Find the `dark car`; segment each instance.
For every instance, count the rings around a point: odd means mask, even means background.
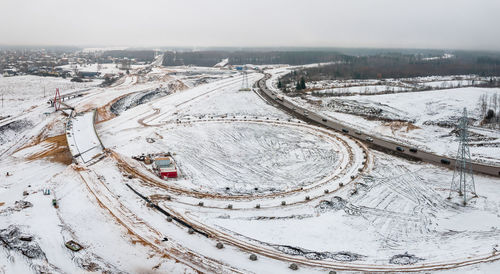
[[[342,128],[342,132],[346,133],[350,132],[346,129]]]
[[[417,153],[417,149],[415,148],[410,148],[409,151],[413,153]]]
[[[396,146],[396,150],[402,152],[404,151],[404,148],[398,146],[397,148]]]
[[[323,122],[327,122],[327,119],[323,118],[322,120]]]
[[[449,165],[450,163],[451,162],[447,159],[441,159],[441,163],[444,164]]]

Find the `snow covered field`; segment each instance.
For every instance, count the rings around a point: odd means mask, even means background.
[[[449,179],[452,172],[426,165],[417,165],[376,152],[376,160],[373,174],[363,178],[354,195],[344,190],[326,198],[320,202],[299,208],[257,213],[240,212],[230,213],[222,216],[216,212],[205,212],[196,216],[204,222],[227,229],[237,235],[260,242],[271,247],[302,256],[333,257],[340,261],[343,254],[345,260],[366,264],[390,263],[391,258],[396,255],[411,254],[416,258],[416,262],[429,263],[437,261],[451,261],[470,254],[472,245],[475,254],[487,254],[497,248],[500,236],[496,229],[500,224],[500,217],[497,211],[500,200],[495,197],[480,196],[465,212],[455,204],[447,201]],[[485,193],[498,188],[498,183],[480,177],[477,181],[478,193]],[[477,221],[467,222],[460,221],[471,218]]]
[[[340,99],[327,100],[322,100],[322,106],[314,107],[329,116],[334,117],[362,130],[393,139],[443,155],[454,156],[458,145],[457,138],[453,131],[455,125],[462,114],[464,106],[468,111],[468,117],[475,120],[477,125],[480,118],[479,99],[482,94],[491,95],[495,93],[500,97],[500,89],[472,88],[463,88],[431,91],[365,96],[351,96]],[[472,133],[470,141],[471,145],[471,155],[473,160],[500,164],[500,131],[493,129],[484,129],[477,127],[469,129]],[[406,121],[411,122],[411,126],[398,122],[387,122],[374,119],[364,119],[363,115],[375,109],[378,117],[396,121]],[[333,100],[343,104],[332,103]],[[346,113],[346,108],[352,109]]]
[[[88,89],[96,86],[100,84],[103,80],[95,80],[91,82],[82,82],[84,83],[71,82],[70,79],[65,79],[53,77],[43,77],[27,75],[29,76],[0,77],[0,92],[4,100],[3,105],[0,109],[0,117],[11,116],[15,116],[24,113],[40,106],[48,106],[46,102],[50,99],[54,97],[56,88],[59,88],[60,93],[63,94],[75,91]]]
[[[471,155],[474,161],[495,164],[500,164],[500,133],[498,129],[484,127],[480,127],[481,115],[481,109],[480,99],[482,95],[492,99],[492,95],[500,96],[500,88],[480,88],[476,87],[448,88],[451,84],[464,84],[473,80],[477,82],[486,80],[478,77],[472,78],[465,76],[447,76],[421,77],[396,80],[414,85],[423,85],[438,86],[445,89],[412,92],[408,91],[397,93],[366,95],[372,93],[380,87],[380,80],[345,80],[333,81],[334,85],[347,86],[328,90],[316,90],[299,97],[288,97],[300,106],[305,106],[313,111],[340,121],[353,128],[357,128],[364,132],[387,139],[392,140],[438,154],[454,157],[458,146],[457,136],[454,131],[465,106],[472,122],[470,144]],[[267,85],[278,92],[277,83],[279,77],[290,72],[291,68],[279,68],[271,71],[272,77],[267,81]],[[385,83],[392,83],[395,79],[385,79]]]
[[[327,80],[308,82],[307,87],[314,96],[338,96],[361,95],[369,95],[391,93],[396,93],[416,91],[422,91],[436,89],[446,89],[466,87],[482,84],[490,80],[492,77],[481,77],[474,75],[459,75],[457,76],[434,76],[394,79],[390,78],[386,79],[369,79]],[[295,86],[289,86],[292,90]]]
[[[123,70],[119,69],[119,68],[118,64],[111,63],[107,63],[101,64],[93,63],[95,64],[70,64],[57,67],[66,70],[73,71],[75,70],[79,72],[100,72],[102,77],[106,74],[115,74],[124,73],[127,71]],[[142,68],[146,67],[146,65],[131,65],[131,70],[141,69]]]
[[[293,187],[301,187],[321,179],[332,172],[338,160],[335,146],[322,140],[321,136],[317,136],[301,131],[293,127],[277,127],[270,124],[234,123],[201,123],[157,131],[159,137],[154,144],[131,149],[126,145],[119,152],[131,155],[140,154],[141,151],[168,151],[176,153],[177,164],[182,174],[182,179],[171,182],[174,184],[207,192],[243,194],[283,191]],[[258,191],[253,190],[257,187]]]
[[[109,88],[91,88],[84,96],[66,101],[81,113],[73,123],[70,137],[92,149],[96,144],[91,115],[96,107],[99,116],[96,131],[107,149],[99,152],[106,156],[89,164],[69,164],[65,157],[72,145],[65,142],[65,117],[58,113],[51,113],[47,105],[32,112],[30,125],[19,124],[14,135],[11,128],[0,133],[5,140],[0,147],[0,192],[0,273],[50,272],[55,273],[103,272],[114,273],[236,273],[324,273],[332,270],[349,273],[353,271],[413,271],[464,273],[496,273],[499,267],[500,188],[498,178],[475,175],[478,197],[471,199],[467,207],[462,207],[457,196],[447,200],[452,171],[431,165],[406,160],[369,149],[349,137],[301,122],[266,102],[255,91],[239,91],[243,78],[237,73],[211,68],[155,68],[144,74],[134,71]],[[425,92],[370,96],[347,97],[354,104],[380,108],[394,116],[415,119],[415,125],[426,130],[425,122],[432,119],[451,120],[464,102],[474,101],[478,93],[492,90],[460,89],[436,92],[452,92],[454,100],[445,105],[446,94]],[[172,151],[180,171],[181,177],[164,181],[157,177],[145,163],[130,159],[134,155]],[[376,121],[369,122],[357,116],[322,110],[371,131],[383,126]],[[63,244],[71,239],[82,245],[82,251],[72,252]],[[143,95],[158,89],[165,89],[161,96],[142,101]],[[112,114],[110,108],[122,98],[126,98],[119,112]],[[264,75],[251,72],[248,76],[250,85]],[[274,68],[274,73],[286,73],[287,67]],[[298,265],[298,272],[288,268],[292,262]],[[422,146],[429,145],[429,139],[422,139]],[[58,207],[52,206],[52,199],[56,200]]]

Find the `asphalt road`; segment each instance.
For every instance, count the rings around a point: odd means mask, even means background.
[[[399,155],[414,158],[437,165],[454,169],[455,165],[455,159],[425,151],[396,142],[387,140],[365,133],[344,125],[337,121],[333,121],[327,117],[318,114],[296,105],[287,99],[275,94],[266,87],[266,80],[270,78],[270,74],[266,74],[263,78],[258,81],[258,86],[264,99],[268,100],[271,104],[276,105],[283,109],[308,122],[313,122],[334,130],[338,131],[369,144],[370,145],[379,147]],[[472,162],[471,167],[474,172],[500,177],[500,166],[489,165]]]

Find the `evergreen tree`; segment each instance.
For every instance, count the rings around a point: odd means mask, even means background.
[[[306,89],[306,86],[304,77],[302,77],[300,81],[300,85],[301,89]]]
[[[296,85],[296,89],[297,91],[302,89],[302,88],[299,82],[297,82]]]

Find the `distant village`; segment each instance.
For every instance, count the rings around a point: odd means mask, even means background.
[[[90,79],[98,78],[102,79],[111,78],[127,73],[132,65],[140,65],[149,62],[154,58],[154,51],[149,51],[150,58],[140,58],[140,61],[135,58],[131,58],[116,53],[121,51],[97,51],[89,52],[73,50],[56,50],[34,49],[6,49],[0,51],[0,74],[4,77],[23,75],[32,75],[71,78],[74,81],[84,81]],[[115,68],[112,70],[108,69],[111,67]]]

